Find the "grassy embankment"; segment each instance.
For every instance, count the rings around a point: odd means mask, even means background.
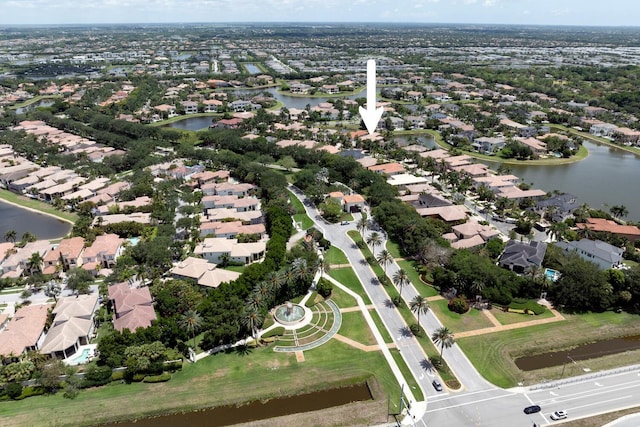
[[[566,321],[540,325],[457,339],[458,343],[479,372],[489,381],[501,387],[514,387],[519,381],[528,384],[560,378],[562,366],[558,366],[525,372],[516,367],[514,360],[521,356],[539,354],[551,351],[569,350],[581,344],[623,336],[640,335],[640,323],[637,315],[624,313],[604,312],[606,313],[564,314]],[[567,367],[565,376],[570,376],[583,374],[583,367],[595,371],[623,366],[636,363],[640,357],[640,350],[613,355],[593,358]]]
[[[57,210],[52,205],[23,196],[18,195],[8,190],[0,189],[0,199],[6,202],[16,205],[38,212],[58,218],[67,222],[74,223],[78,218],[77,214]]]
[[[95,425],[96,423],[138,418],[163,413],[187,411],[210,407],[298,394],[338,386],[345,386],[369,380],[377,384],[390,394],[391,402],[397,402],[400,394],[399,386],[380,352],[364,352],[332,339],[323,346],[305,352],[305,362],[297,362],[294,353],[277,353],[268,348],[255,349],[247,356],[235,352],[208,357],[195,364],[187,364],[181,372],[175,373],[169,382],[156,384],[135,383],[131,384],[113,383],[103,387],[84,390],[73,400],[64,399],[61,392],[51,396],[37,396],[20,401],[0,402],[0,426],[36,426],[49,425],[72,426]],[[377,405],[387,406],[386,396],[378,396]]]
[[[26,107],[30,105],[34,104],[43,100],[50,99],[57,99],[62,97],[59,95],[40,95],[24,101],[19,103],[17,103],[9,107],[8,108],[8,109],[13,110],[20,108]]]
[[[297,223],[301,223],[301,228],[304,230],[311,228],[314,224],[312,219],[308,217],[302,203],[291,191],[287,190],[290,196],[289,199],[296,212],[293,216],[294,221]]]

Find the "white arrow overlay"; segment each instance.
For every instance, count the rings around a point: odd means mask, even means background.
[[[371,59],[367,61],[367,89],[366,109],[361,106],[359,110],[361,116],[369,133],[372,134],[375,130],[379,121],[380,121],[383,111],[383,107],[376,108],[376,67],[375,60]]]

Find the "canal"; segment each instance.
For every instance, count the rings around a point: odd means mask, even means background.
[[[8,230],[14,230],[16,233],[16,240],[19,241],[25,232],[30,232],[39,239],[52,239],[62,237],[68,234],[72,228],[71,224],[51,216],[38,213],[22,208],[0,201],[0,239],[4,240],[4,236]]]
[[[174,414],[119,423],[107,424],[108,426],[125,427],[149,427],[200,426],[204,427],[225,426],[293,414],[320,410],[355,402],[372,400],[372,396],[366,383],[353,386],[319,391],[311,393],[281,398],[271,399],[265,402],[256,401],[238,406],[234,405],[224,406],[193,412]]]

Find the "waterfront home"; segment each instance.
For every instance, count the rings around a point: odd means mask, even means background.
[[[449,206],[443,206],[427,208],[416,208],[417,213],[424,217],[429,217],[442,220],[447,223],[455,223],[467,220],[468,209],[463,205],[451,205]]]
[[[65,271],[71,268],[75,268],[82,265],[82,258],[81,256],[84,249],[85,240],[81,237],[75,237],[61,240],[60,243],[47,253],[44,258],[44,265],[43,274],[55,274],[59,268]]]
[[[18,357],[32,350],[38,350],[44,340],[44,329],[47,321],[50,304],[33,304],[19,308],[4,329],[0,331],[0,355],[5,358]]]
[[[124,240],[115,234],[105,234],[97,236],[93,244],[85,249],[82,255],[82,268],[97,275],[101,268],[112,268],[124,250]]]
[[[501,149],[506,145],[506,139],[503,137],[482,137],[478,138],[475,138],[472,145],[479,153],[484,154],[492,155]]]
[[[192,101],[183,101],[180,103],[184,109],[185,114],[193,114],[198,113],[198,102]]]
[[[76,353],[81,345],[89,344],[93,334],[94,328],[94,315],[98,307],[98,293],[93,294],[63,297],[59,298],[58,302],[52,313],[55,315],[51,327],[48,331],[40,349],[42,354],[49,354],[55,358],[65,359]]]
[[[621,144],[630,145],[637,145],[640,140],[640,131],[632,129],[625,127],[620,127],[613,130],[613,137],[616,142]]]
[[[547,243],[535,241],[527,243],[511,240],[507,244],[499,259],[498,263],[501,267],[506,268],[521,274],[526,272],[534,267],[541,267],[547,247]]]
[[[223,263],[224,258],[227,257],[227,261],[242,264],[249,264],[261,260],[264,256],[266,248],[266,240],[261,240],[256,242],[244,243],[240,243],[235,239],[231,239],[217,237],[213,238],[206,238],[194,248],[194,255],[200,256],[210,262],[215,264],[219,264]]]
[[[148,287],[132,288],[126,281],[109,286],[108,291],[113,310],[113,324],[115,329],[121,332],[125,329],[135,332],[139,328],[148,328],[157,318],[153,305],[153,301]]]
[[[151,224],[151,213],[135,212],[132,213],[124,214],[114,214],[100,215],[95,217],[93,221],[93,226],[107,226],[107,225],[125,222],[135,222],[141,224],[147,225]]]
[[[547,147],[545,143],[535,138],[531,137],[524,138],[522,137],[515,137],[514,139],[518,142],[530,148],[534,154],[538,156],[543,155],[547,153]]]
[[[582,239],[578,241],[560,242],[555,244],[566,252],[575,252],[582,258],[597,265],[600,270],[605,270],[618,267],[622,264],[622,256],[625,250],[599,240]]]
[[[534,209],[540,214],[545,216],[547,220],[554,222],[559,222],[563,221],[567,218],[573,216],[573,212],[581,206],[577,201],[576,196],[564,193],[559,195],[552,196],[546,199],[541,200],[537,202]]]
[[[312,86],[306,84],[300,83],[293,83],[289,85],[289,89],[291,93],[302,94],[306,94],[311,90]]]
[[[634,242],[640,238],[640,228],[633,225],[623,225],[619,224],[614,221],[601,218],[587,218],[585,223],[580,223],[576,224],[578,228],[582,229],[586,228],[595,232],[605,232],[617,235],[618,236],[627,238],[629,241]]]
[[[29,242],[22,248],[19,249],[7,257],[0,265],[2,272],[2,278],[11,278],[15,279],[21,277],[24,272],[31,273],[33,268],[42,270],[43,265],[37,266],[30,266],[30,258],[37,252],[43,260],[50,248],[50,242],[43,240],[38,240],[40,241]]]
[[[194,280],[198,285],[208,287],[216,288],[221,284],[225,282],[231,282],[237,279],[241,273],[222,269],[204,259],[189,257],[178,263],[170,270],[174,278],[181,279],[185,278]]]

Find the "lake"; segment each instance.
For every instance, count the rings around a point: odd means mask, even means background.
[[[4,236],[7,231],[12,230],[16,231],[16,240],[20,240],[21,236],[26,232],[32,233],[39,239],[51,239],[63,237],[71,231],[71,224],[53,217],[35,212],[0,201],[0,239],[4,240]]]
[[[640,181],[640,158],[633,154],[617,148],[586,141],[582,144],[589,150],[589,156],[584,160],[569,164],[550,166],[522,165],[509,165],[513,174],[519,177],[526,183],[533,183],[534,187],[542,189],[549,192],[555,189],[577,196],[579,203],[587,203],[592,207],[608,211],[614,205],[625,205],[629,211],[628,220],[640,221],[640,200],[637,196],[637,186]],[[494,169],[499,166],[494,162],[484,162]]]
[[[181,129],[185,130],[196,131],[208,128],[213,122],[213,117],[209,116],[201,117],[191,117],[185,116],[186,118],[172,123],[168,125],[169,127]]]

